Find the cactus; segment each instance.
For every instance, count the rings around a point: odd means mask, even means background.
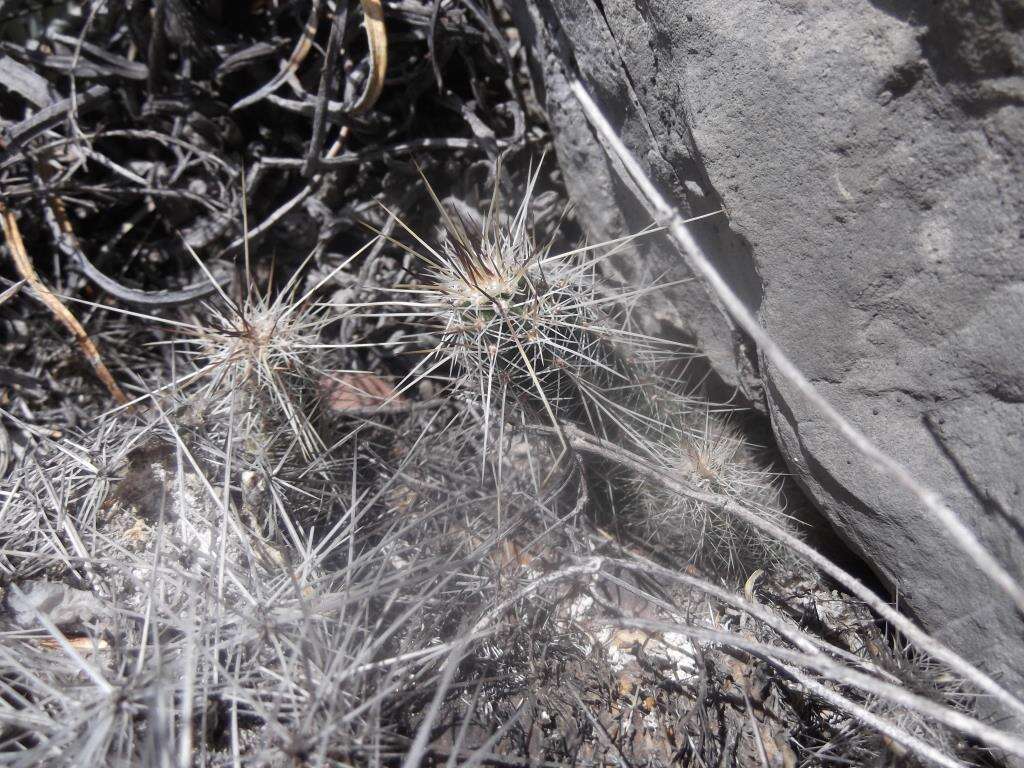
[[[530,204],[540,170],[531,172],[523,199],[511,218],[502,213],[497,184],[485,216],[456,200],[433,197],[440,214],[443,236],[440,247],[434,248],[409,230],[422,248],[426,277],[420,308],[431,308],[439,326],[435,334],[440,339],[428,357],[433,366],[450,365],[458,372],[460,388],[475,393],[487,410],[524,411],[530,419],[544,421],[554,428],[563,421],[582,425],[601,436],[637,435],[652,399],[644,395],[646,383],[643,363],[637,362],[642,339],[617,329],[608,312],[612,302],[600,295],[595,274],[595,265],[633,238],[626,238],[598,246],[580,247],[561,254],[552,253],[553,240],[538,245],[530,228]]]
[[[673,553],[710,571],[737,581],[745,580],[756,568],[777,568],[795,563],[796,559],[782,544],[742,521],[708,504],[666,492],[655,485],[638,496],[646,508],[634,535],[656,544],[659,551]],[[759,451],[721,413],[713,413],[708,406],[703,415],[693,414],[685,421],[686,426],[672,442],[663,443],[659,455],[666,457],[666,468],[695,490],[724,497],[739,503],[762,518],[784,528],[791,526],[779,474],[769,469]]]
[[[696,488],[727,496],[782,525],[787,519],[777,476],[764,468],[737,431],[710,412],[719,410],[665,375],[659,361],[669,350],[677,357],[690,353],[629,330],[626,298],[602,284],[596,267],[633,238],[556,253],[552,238],[538,245],[530,228],[530,205],[539,176],[531,171],[522,200],[510,216],[503,215],[497,184],[484,216],[462,202],[431,193],[441,218],[441,244],[434,248],[413,233],[427,267],[423,299],[417,310],[432,309],[439,325],[431,369],[443,361],[456,372],[457,387],[478,397],[487,419],[522,419],[560,429],[570,423],[596,436],[639,453]],[[634,479],[613,461],[589,458],[584,465],[592,511],[600,523],[648,542],[656,541],[667,557],[702,563],[737,578],[759,566],[779,563],[783,550],[757,531],[696,501],[680,499]]]

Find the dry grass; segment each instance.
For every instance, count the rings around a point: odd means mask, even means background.
[[[240,21],[273,29],[303,52],[288,77],[270,65],[246,74],[244,56],[214,78],[195,39],[181,43],[200,86],[230,105],[257,93],[235,138],[261,162],[250,170],[171,114],[166,88],[190,85],[157,35],[148,46],[145,88],[132,68],[130,26],[103,7],[75,33],[105,35],[115,58],[77,51],[131,103],[147,103],[144,128],[112,107],[107,126],[66,108],[87,130],[43,127],[0,169],[33,254],[56,252],[55,265],[36,264],[78,315],[134,407],[113,409],[86,369],[18,295],[0,305],[16,342],[4,343],[5,373],[15,381],[2,405],[14,461],[0,497],[0,634],[0,764],[17,766],[552,765],[985,765],[1000,751],[1024,754],[1021,739],[975,718],[973,700],[987,694],[1020,711],[1024,705],[814,549],[791,521],[777,466],[743,434],[735,407],[707,401],[686,365],[699,351],[636,331],[646,296],[666,285],[621,287],[605,281],[601,264],[658,229],[582,245],[554,165],[522,160],[545,143],[532,112],[528,134],[513,63],[486,50],[501,39],[489,18],[467,0],[458,8],[412,4],[388,7],[388,81],[337,16],[323,47],[308,44],[285,12]],[[31,219],[41,190],[66,200],[83,240],[68,251]],[[411,103],[426,110],[432,128],[463,131],[449,141],[402,133]],[[393,159],[412,148],[463,152],[452,162],[424,159],[420,178]],[[454,51],[469,64],[442,70],[456,81],[442,98],[420,99]],[[345,114],[344,90],[380,98],[370,115]],[[458,94],[499,95],[487,124]],[[131,273],[100,279],[84,248],[110,271],[125,252]],[[240,262],[235,274],[213,276],[213,254]],[[337,140],[321,158],[328,123],[344,112]],[[124,228],[105,230],[103,205],[112,205]],[[52,165],[52,178],[33,177],[38,159]],[[266,157],[299,145],[307,156]]]

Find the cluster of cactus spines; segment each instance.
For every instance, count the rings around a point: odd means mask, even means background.
[[[294,475],[296,490],[286,507],[295,531],[267,538],[259,530],[257,515],[244,516],[247,463],[229,460],[231,440],[243,442],[246,422],[228,423],[231,413],[216,411],[199,422],[190,419],[187,397],[180,403],[165,399],[160,413],[112,413],[86,434],[44,446],[17,473],[0,522],[1,564],[7,588],[0,628],[0,763],[23,766],[162,766],[167,764],[235,765],[240,754],[246,764],[331,764],[348,751],[387,743],[395,724],[379,720],[394,701],[411,699],[406,683],[442,662],[448,647],[438,641],[459,626],[455,616],[471,605],[479,578],[454,584],[447,554],[429,535],[431,513],[375,502],[373,486],[350,487],[353,468],[301,462],[316,470]],[[459,563],[470,574],[494,545],[477,543],[475,556]],[[258,511],[267,515],[274,501],[264,493]],[[320,531],[308,522],[326,515],[330,524]]]
[[[238,303],[223,295],[164,325],[174,330],[172,383],[151,381],[153,408],[110,413],[86,433],[44,445],[20,467],[0,512],[0,568],[8,588],[0,623],[0,763],[16,765],[251,765],[369,763],[400,754],[442,716],[456,717],[471,686],[487,692],[471,701],[465,717],[512,712],[510,691],[533,689],[537,655],[610,657],[579,624],[574,578],[587,574],[585,589],[622,576],[572,562],[594,547],[586,517],[562,512],[611,500],[619,520],[597,514],[597,524],[641,538],[677,568],[691,560],[734,582],[759,566],[788,565],[785,552],[713,507],[665,493],[611,462],[585,461],[584,482],[574,486],[576,464],[558,464],[560,442],[506,428],[495,441],[491,427],[509,420],[558,427],[568,424],[631,450],[698,491],[733,501],[779,525],[785,522],[779,483],[727,419],[728,408],[711,406],[662,373],[668,347],[631,329],[627,297],[603,285],[596,266],[629,239],[555,253],[553,240],[538,245],[531,230],[530,203],[539,175],[533,172],[519,208],[507,216],[496,193],[484,215],[454,199],[436,200],[445,235],[436,249],[419,240],[429,273],[415,290],[415,322],[431,316],[433,350],[411,379],[442,369],[480,406],[407,411],[400,424],[363,416],[356,427],[325,412],[322,381],[344,369],[337,345],[323,343],[331,305],[314,303],[294,279],[270,299],[251,291]],[[926,738],[932,721],[885,700],[858,698],[880,716]],[[861,755],[869,742],[852,719],[833,744],[842,754]],[[561,575],[545,571],[553,537],[570,564]],[[775,620],[758,629],[766,642],[778,643]],[[506,613],[530,618],[503,626]],[[672,617],[694,606],[681,599]]]
[[[788,522],[777,476],[760,465],[753,449],[716,414],[720,409],[688,393],[688,387],[667,379],[660,364],[668,346],[628,328],[628,311],[614,305],[615,293],[603,286],[596,268],[632,238],[555,253],[552,239],[538,245],[531,228],[530,206],[540,171],[530,172],[523,198],[512,215],[502,213],[497,184],[484,215],[459,200],[434,198],[441,224],[440,244],[434,248],[415,235],[427,265],[422,308],[433,308],[439,324],[436,343],[419,374],[444,360],[455,372],[459,386],[477,396],[487,419],[506,420],[518,413],[557,430],[569,423],[649,458],[696,489],[727,497],[782,526]],[[658,544],[665,554],[715,567],[731,577],[744,577],[756,567],[774,565],[783,557],[783,548],[753,528],[701,502],[679,498],[644,483],[636,483],[612,461],[589,460],[590,504],[603,523]]]
[[[540,170],[530,173],[524,197],[511,217],[502,212],[497,186],[484,216],[458,200],[435,198],[443,232],[439,247],[432,247],[416,235],[427,270],[421,308],[432,308],[440,327],[432,334],[440,339],[418,369],[418,374],[448,364],[456,369],[464,388],[477,394],[486,410],[522,409],[553,427],[565,422],[585,425],[589,430],[607,437],[628,435],[637,428],[629,422],[640,417],[651,399],[644,397],[641,368],[629,361],[627,347],[633,352],[645,342],[641,337],[619,331],[608,319],[608,301],[596,292],[595,266],[632,238],[600,246],[582,247],[560,254],[552,253],[552,241],[538,245],[531,230],[530,205]]]
[[[182,334],[177,344],[178,350],[195,359],[194,372],[187,374],[197,391],[193,397],[217,407],[228,407],[253,418],[274,421],[289,428],[299,451],[307,459],[324,451],[324,443],[312,421],[317,408],[315,384],[323,374],[320,347],[321,332],[330,318],[326,313],[297,294],[296,277],[292,278],[272,299],[251,288],[240,303],[221,293],[221,301],[204,305],[203,321],[194,324],[191,333]]]
[[[645,508],[634,533],[658,548],[735,581],[742,581],[758,568],[776,568],[797,563],[796,558],[785,546],[741,520],[712,505],[655,488],[637,496]],[[663,443],[661,452],[673,474],[695,490],[729,499],[739,503],[765,520],[785,529],[792,526],[779,473],[770,469],[756,448],[731,424],[727,415],[713,414],[709,406],[703,414],[693,414],[686,422],[686,431]]]

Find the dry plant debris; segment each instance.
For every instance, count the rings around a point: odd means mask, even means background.
[[[1010,695],[936,641],[896,631],[907,619],[813,549],[814,534],[791,519],[801,500],[767,450],[747,438],[749,416],[733,405],[709,402],[691,364],[701,352],[639,331],[645,297],[664,285],[617,286],[603,274],[604,261],[638,253],[657,229],[587,244],[567,204],[543,111],[531,92],[524,52],[501,4],[472,1],[155,2],[9,4],[0,14],[0,185],[7,256],[0,299],[0,411],[5,482],[0,494],[0,764],[19,766],[552,765],[988,765],[1023,748],[1020,738],[972,715],[975,697]],[[73,328],[94,370],[85,367],[29,293]]]

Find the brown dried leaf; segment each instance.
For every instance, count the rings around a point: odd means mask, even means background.
[[[396,394],[394,387],[388,382],[372,373],[364,372],[351,372],[322,377],[320,385],[328,410],[338,413],[363,412],[380,408],[386,410],[406,404],[408,400],[401,395]]]

